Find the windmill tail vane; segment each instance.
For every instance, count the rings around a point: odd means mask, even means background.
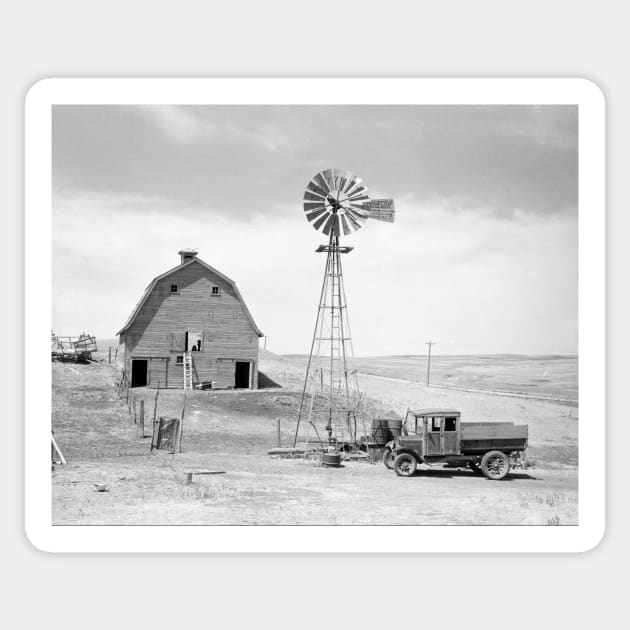
[[[316,251],[328,254],[326,262],[315,326],[303,387],[294,441],[294,447],[300,442],[310,444],[308,436],[304,435],[310,428],[314,429],[315,444],[323,445],[323,437],[327,437],[328,446],[343,451],[357,444],[359,428],[367,438],[357,374],[351,364],[354,357],[342,268],[341,255],[349,253],[354,248],[340,245],[338,237],[356,232],[370,219],[387,222],[394,222],[395,208],[393,199],[370,199],[363,181],[352,173],[339,169],[327,169],[315,175],[308,183],[304,195],[304,212],[309,223],[328,237],[328,244],[319,246]]]

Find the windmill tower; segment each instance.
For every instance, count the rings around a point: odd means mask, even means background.
[[[351,173],[337,169],[327,169],[315,175],[307,185],[304,195],[304,210],[307,219],[315,229],[328,236],[328,244],[317,247],[316,252],[326,254],[326,262],[315,326],[300,404],[294,441],[294,447],[299,443],[313,443],[338,449],[358,443],[358,431],[366,435],[365,420],[361,412],[361,396],[356,371],[352,369],[353,352],[342,268],[342,255],[350,252],[354,248],[340,245],[341,232],[345,236],[361,228],[369,217],[393,223],[395,213],[393,199],[371,200],[367,194],[367,188],[360,179]]]

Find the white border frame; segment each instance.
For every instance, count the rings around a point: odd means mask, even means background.
[[[53,104],[577,104],[579,108],[579,385],[580,421],[579,430],[579,525],[563,527],[512,526],[404,526],[423,529],[416,535],[397,536],[389,530],[387,552],[577,552],[592,549],[602,540],[605,529],[605,363],[605,99],[599,87],[585,79],[244,79],[45,79],[35,84],[26,96],[25,167],[26,240],[25,257],[25,326],[29,333],[25,341],[25,355],[32,361],[48,362],[51,292],[51,113]],[[51,395],[26,395],[25,400],[25,529],[30,542],[40,550],[64,552],[372,552],[374,536],[382,526],[62,526],[52,527],[48,431],[51,417]],[[39,376],[38,391],[51,392],[50,370]]]

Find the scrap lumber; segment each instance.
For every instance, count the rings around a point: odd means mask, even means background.
[[[51,433],[52,449],[53,447],[54,452],[56,452],[62,465],[67,465],[67,463],[54,437],[54,433]]]

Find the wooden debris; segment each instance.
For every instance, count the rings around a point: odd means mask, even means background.
[[[53,453],[56,453],[62,465],[67,465],[67,463],[55,439],[54,434],[51,433],[51,437]]]

